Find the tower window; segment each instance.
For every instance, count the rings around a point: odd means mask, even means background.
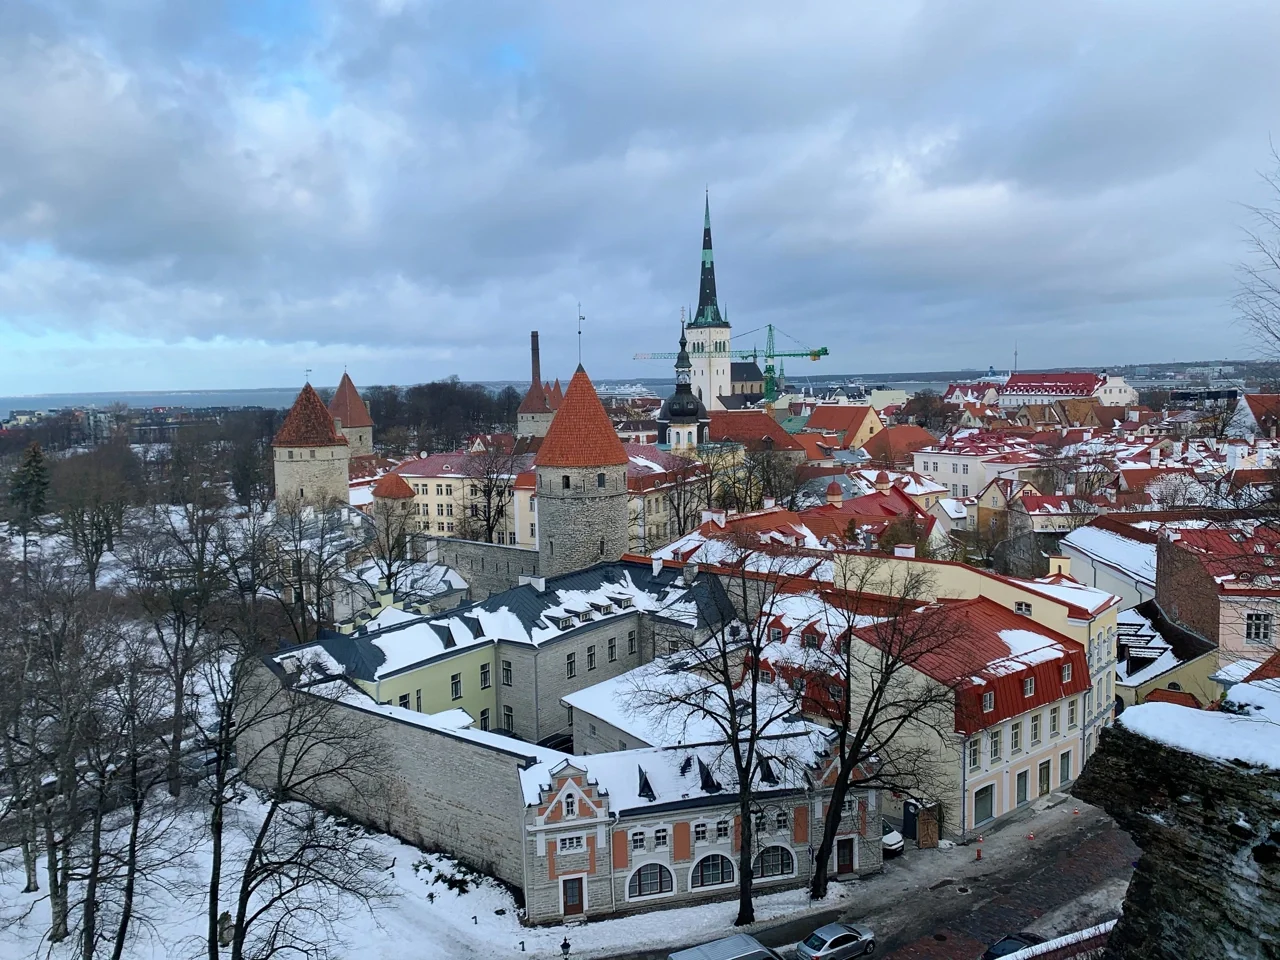
[[[601,538],[600,543],[599,552],[603,557],[605,550],[605,540]]]
[[[597,474],[596,478],[597,488],[604,489],[606,485],[606,474],[602,472]]]
[[[571,485],[571,480],[569,475],[562,475],[562,488],[566,490],[570,489]]]

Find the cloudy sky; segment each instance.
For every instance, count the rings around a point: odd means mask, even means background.
[[[642,0],[585,4],[568,0],[6,0],[0,17],[0,392],[296,386],[309,366],[317,383],[334,383],[345,364],[359,383],[527,377],[527,331],[542,331],[545,373],[567,375],[575,362],[577,303],[586,316],[582,357],[597,377],[664,376],[667,364],[631,360],[634,351],[672,349],[681,306],[696,301],[703,192],[709,186],[721,300],[738,334],[772,321],[798,341],[832,349],[820,368],[789,363],[789,373],[1007,366],[1017,337],[1023,367],[1219,357],[1249,350],[1230,307],[1247,203],[1263,200],[1258,179],[1280,119],[1280,3],[1183,0],[1079,2]]]

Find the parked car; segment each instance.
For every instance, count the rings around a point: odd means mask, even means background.
[[[782,960],[778,954],[749,935],[739,934],[701,945],[677,951],[668,955],[668,960]]]
[[[845,923],[831,923],[818,928],[796,947],[796,960],[843,960],[871,955],[875,949],[874,933],[869,927]]]
[[[905,842],[903,837],[892,825],[888,820],[882,820],[882,856],[888,858],[902,853],[905,847]]]
[[[1016,935],[1005,936],[991,945],[982,955],[981,960],[998,960],[1024,949],[1046,942],[1044,938],[1032,933],[1023,932]]]

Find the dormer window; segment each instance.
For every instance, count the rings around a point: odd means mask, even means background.
[[[770,640],[773,642],[781,642],[784,633],[780,627],[770,628]]]
[[[1030,616],[1032,613],[1032,603],[1021,601],[1017,601],[1014,605],[1014,612],[1021,615]]]
[[[589,611],[585,611],[578,614],[578,618],[580,623],[587,623],[592,621],[592,616]]]
[[[994,693],[989,691],[983,694],[982,703],[983,712],[994,712]]]
[[[633,605],[633,600],[629,597],[620,597],[614,599],[619,609],[630,609]]]
[[[1024,697],[1030,697],[1034,696],[1035,690],[1035,681],[1034,677],[1027,677],[1023,682]]]
[[[803,645],[808,648],[817,648],[819,645],[817,633],[807,632],[802,635]]]
[[[562,617],[559,617],[555,619],[556,624],[559,629],[564,630],[569,629],[573,624],[573,619],[569,616]]]

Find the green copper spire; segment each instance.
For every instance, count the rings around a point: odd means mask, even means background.
[[[721,314],[717,300],[709,208],[709,192],[704,207],[704,225],[699,300],[697,309],[689,325],[693,327],[724,326],[728,325]]]

